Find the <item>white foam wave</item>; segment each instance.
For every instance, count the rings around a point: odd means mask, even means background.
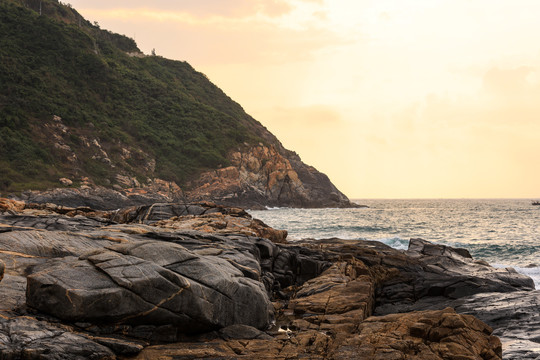
[[[536,289],[540,289],[540,267],[524,267],[510,266],[502,264],[492,264],[493,267],[500,268],[504,268],[511,267],[521,274],[531,277],[533,279],[535,286]]]
[[[376,239],[376,241],[378,241],[398,250],[407,250],[409,245],[409,240],[404,239],[399,237],[392,237],[388,238]]]
[[[535,284],[535,289],[540,289],[540,267],[523,268],[521,267],[514,267],[516,271],[517,271],[532,278]]]

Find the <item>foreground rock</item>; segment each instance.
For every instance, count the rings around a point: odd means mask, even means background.
[[[151,325],[171,325],[183,333],[206,332],[235,324],[243,324],[263,329],[269,326],[273,318],[272,308],[262,283],[247,277],[229,262],[218,257],[200,256],[177,244],[157,241],[146,241],[118,245],[82,256],[78,259],[49,262],[43,266],[43,270],[29,276],[27,287],[27,304],[33,308],[71,322],[91,322],[95,323]]]
[[[398,251],[378,242],[331,239],[288,244],[267,226],[252,226],[253,219],[241,209],[221,207],[208,203],[188,204],[160,204],[132,207],[113,212],[63,206],[18,204],[16,209],[11,202],[0,217],[0,261],[5,264],[4,277],[0,283],[0,350],[12,358],[61,358],[65,356],[101,359],[205,358],[408,359],[500,359],[504,348],[505,359],[534,358],[538,327],[538,293],[532,290],[530,279],[508,269],[496,269],[473,259],[464,251],[413,239],[408,252]],[[280,244],[256,235],[256,230],[274,234]],[[488,311],[492,300],[500,311]],[[503,339],[503,348],[494,333]],[[211,226],[222,221],[226,226]],[[15,337],[1,334],[20,334]]]

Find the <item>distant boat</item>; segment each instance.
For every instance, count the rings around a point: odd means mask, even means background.
[[[540,206],[540,201],[534,201],[533,200],[532,205],[539,206]]]

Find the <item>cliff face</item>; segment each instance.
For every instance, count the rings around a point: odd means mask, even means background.
[[[283,155],[273,146],[265,146],[261,144],[240,151],[232,152],[230,156],[231,166],[203,173],[197,180],[192,183],[193,189],[187,192],[188,197],[193,200],[211,199],[213,201],[233,206],[257,207],[270,206],[309,207],[349,207],[354,205],[330,182],[327,176],[319,172],[314,168],[303,163],[297,155],[293,155],[288,158]]]
[[[161,201],[211,200],[249,207],[272,206],[350,206],[348,199],[334,187],[325,175],[302,163],[297,155],[285,149],[274,135],[188,63],[142,54],[132,39],[103,30],[82,18],[74,9],[55,0],[32,1],[7,0],[0,3],[0,138],[0,194],[18,194],[30,190],[39,192],[23,193],[22,197],[31,201],[48,201],[73,206],[81,205],[110,208]]]

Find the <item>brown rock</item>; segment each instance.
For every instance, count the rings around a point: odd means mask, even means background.
[[[371,317],[365,320],[358,328],[358,334],[353,336],[338,344],[332,352],[332,359],[344,358],[349,359],[357,358],[370,359],[491,359],[502,359],[502,350],[500,341],[495,336],[491,336],[492,329],[481,321],[471,316],[457,314],[453,309],[448,308],[444,310],[415,312],[404,314],[395,314],[379,317]]]
[[[67,186],[71,186],[73,183],[73,181],[67,178],[60,178],[59,181],[62,185]]]
[[[147,347],[134,359],[177,359],[220,358],[273,359],[421,359],[429,360],[446,359],[478,359],[501,360],[501,342],[495,337],[490,335],[492,329],[477,319],[457,314],[451,308],[440,311],[425,311],[406,314],[397,314],[380,317],[370,317],[349,332],[334,334],[309,329],[276,336],[272,339],[245,339],[223,340],[217,339],[207,342],[190,342]],[[420,337],[416,331],[420,326],[424,329]],[[436,340],[430,334],[435,334]]]
[[[209,171],[203,174],[191,184],[192,190],[187,193],[187,197],[193,201],[208,199],[224,204],[252,208],[264,208],[264,206],[323,207],[333,207],[354,206],[348,199],[333,186],[327,177],[316,170],[303,164],[296,154],[280,151],[274,146],[267,146],[260,144],[240,151],[234,152],[229,156],[231,166],[221,169]]]
[[[4,212],[8,211],[15,212],[21,212],[25,207],[25,203],[22,201],[18,201],[10,199],[4,198],[0,198],[0,212]]]

